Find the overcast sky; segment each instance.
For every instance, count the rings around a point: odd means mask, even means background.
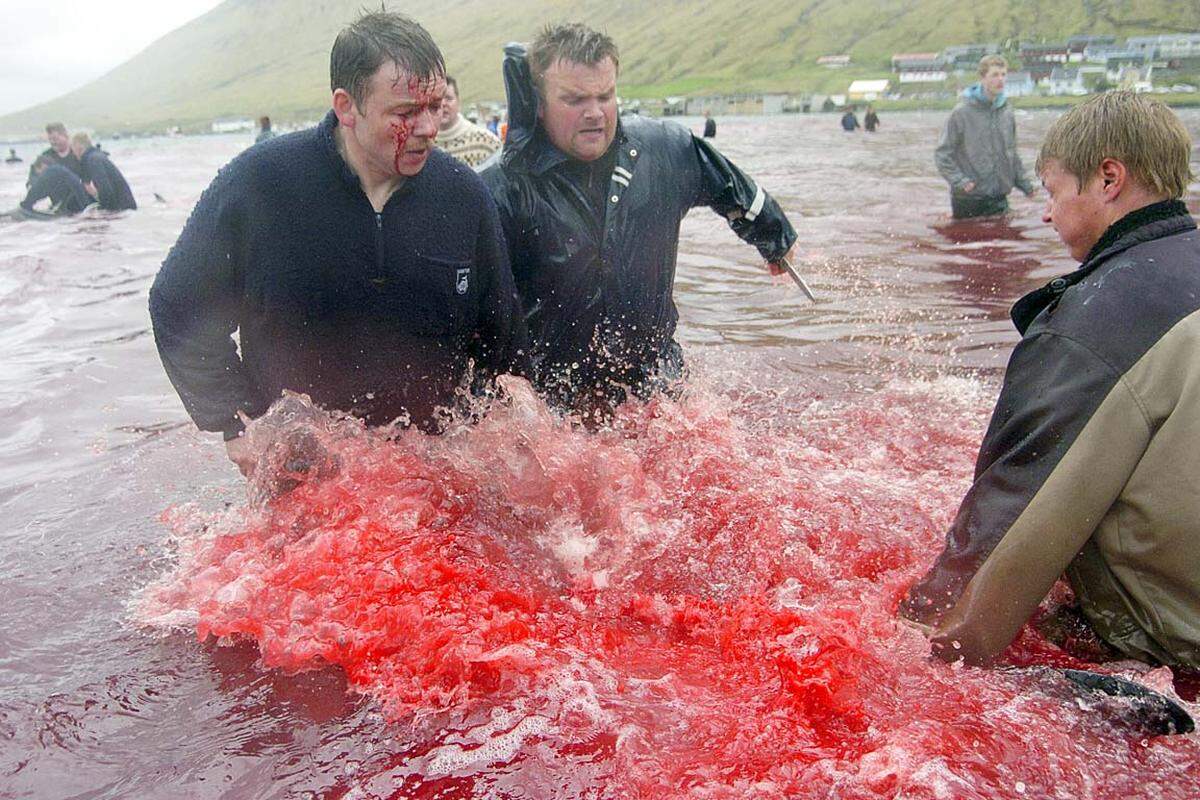
[[[161,36],[219,5],[221,0],[19,0],[0,0],[0,115],[19,110],[57,97],[89,82],[129,59]]]

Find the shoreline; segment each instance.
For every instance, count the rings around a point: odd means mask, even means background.
[[[150,128],[95,128],[92,134],[106,140],[169,136],[163,128],[178,127],[180,136],[209,135],[221,135],[210,130],[211,120],[184,123],[176,120],[166,120]],[[909,112],[950,111],[958,102],[958,96],[951,98],[930,99],[906,98],[898,99],[856,100],[851,103],[860,109],[870,104],[881,112]],[[1089,94],[1078,96],[1030,96],[1009,98],[1015,110],[1060,110],[1070,108],[1095,95]],[[1153,93],[1147,93],[1175,109],[1200,108],[1200,92],[1178,93]],[[22,146],[42,142],[41,137],[34,133],[0,133],[0,146]],[[764,117],[775,116],[796,116],[844,113],[850,101],[846,105],[831,110],[789,111],[766,114],[734,114],[726,116]],[[319,120],[326,110],[324,108],[277,117],[282,128],[290,128],[293,120]],[[646,113],[650,118],[688,118],[696,115],[662,115]]]

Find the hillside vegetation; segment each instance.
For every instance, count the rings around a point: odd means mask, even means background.
[[[450,71],[458,77],[465,100],[503,97],[499,55],[505,41],[527,40],[547,21],[580,20],[606,30],[617,39],[622,53],[621,94],[629,98],[748,91],[802,92],[841,89],[854,77],[886,77],[893,52],[936,51],[949,44],[1112,33],[1120,36],[1200,30],[1200,3],[1193,0],[971,0],[685,0],[506,0],[443,0],[437,4],[388,1],[389,9],[412,14],[428,28],[444,50]],[[336,32],[357,14],[365,0],[227,0],[212,11],[164,37],[132,59],[83,88],[48,103],[0,118],[0,133],[29,133],[51,118],[106,131],[206,127],[213,118],[267,114],[279,119],[311,118],[328,106],[328,52]],[[814,64],[818,55],[851,53],[853,66],[830,71]]]

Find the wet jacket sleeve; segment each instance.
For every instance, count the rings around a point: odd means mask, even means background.
[[[942,176],[950,185],[954,189],[962,191],[967,183],[971,182],[973,178],[967,175],[961,170],[956,157],[963,145],[963,129],[960,115],[952,111],[943,129],[936,149],[934,158],[937,169]]]
[[[693,205],[706,205],[729,220],[730,226],[742,240],[755,246],[766,261],[775,261],[785,255],[797,238],[795,230],[776,201],[704,139],[691,135],[691,141],[700,172],[700,192]]]
[[[33,211],[36,203],[46,198],[51,196],[50,185],[50,180],[40,177],[37,179],[33,180],[24,199],[19,203],[20,207],[28,211]]]
[[[493,203],[487,202],[488,212],[481,227],[476,252],[476,262],[489,278],[483,301],[485,305],[482,324],[474,355],[480,368],[481,377],[488,381],[500,374],[529,375],[529,345],[526,325],[510,265],[509,252],[498,213]]]
[[[166,372],[191,417],[202,430],[223,432],[228,440],[243,428],[236,414],[240,409],[252,416],[261,414],[231,335],[238,326],[242,279],[239,248],[238,214],[230,174],[224,170],[202,196],[178,240],[167,257],[151,288],[149,307],[156,344]]]
[[[1081,343],[1057,333],[1044,332],[1025,338],[1015,350],[976,467],[975,479],[961,506],[941,552],[928,574],[912,588],[900,608],[901,615],[935,627],[934,651],[951,661],[986,662],[1006,648],[1100,523],[1121,492],[1149,443],[1150,427],[1128,387],[1105,361]]]

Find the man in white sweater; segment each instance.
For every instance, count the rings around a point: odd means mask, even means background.
[[[472,123],[461,115],[457,83],[453,77],[446,75],[446,93],[443,99],[440,124],[436,144],[447,153],[473,168],[479,166],[501,147],[501,140],[486,129]]]

